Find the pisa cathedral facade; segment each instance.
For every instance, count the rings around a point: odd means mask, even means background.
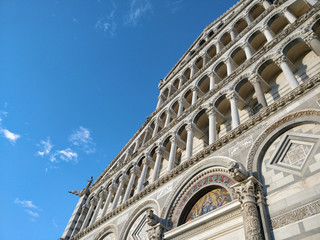
[[[160,93],[157,108],[93,184],[91,179],[83,190],[74,192],[79,196],[79,201],[60,240],[113,240],[164,239],[168,240],[215,239],[320,239],[320,42],[320,3],[316,0],[241,0],[205,29],[163,80],[159,84]]]

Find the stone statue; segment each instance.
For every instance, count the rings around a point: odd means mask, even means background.
[[[88,182],[85,188],[80,191],[78,190],[68,191],[69,193],[74,194],[78,196],[80,196],[84,194],[88,194],[87,195],[90,193],[89,188],[93,180],[93,176],[92,175],[89,181],[88,179]]]
[[[233,161],[228,164],[228,170],[233,174],[233,178],[237,181],[241,181],[247,178],[248,176],[248,174],[244,167],[239,163],[234,161]]]
[[[150,209],[146,211],[146,221],[149,226],[153,226],[160,222],[160,218],[155,214],[154,215],[153,210]]]

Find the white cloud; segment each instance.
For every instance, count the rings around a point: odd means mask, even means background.
[[[54,218],[53,217],[52,222],[53,226],[57,228],[58,226]]]
[[[125,24],[132,25],[136,25],[141,17],[149,12],[153,11],[152,10],[152,6],[150,0],[131,0],[130,9],[125,21]]]
[[[111,36],[115,36],[116,32],[117,25],[115,21],[115,13],[117,9],[117,7],[115,3],[113,1],[112,6],[112,10],[105,16],[98,19],[95,25],[95,28],[104,32],[109,32]]]
[[[18,138],[20,138],[20,135],[18,134],[14,134],[16,133],[11,132],[7,129],[0,129],[4,136],[6,138],[13,143],[15,143]]]
[[[14,200],[14,204],[15,203],[22,206],[23,207],[28,208],[32,208],[37,209],[38,207],[31,202],[33,201],[25,200],[19,200],[19,198],[17,198]]]
[[[35,217],[39,217],[39,214],[36,212],[26,209],[25,212],[27,212],[30,216]]]
[[[42,140],[40,141],[40,145],[42,149],[42,150],[37,152],[38,155],[41,156],[49,155],[54,145],[50,142],[50,138],[48,137],[46,141]]]
[[[69,140],[73,145],[78,147],[88,154],[90,153],[94,153],[96,149],[95,148],[95,144],[92,139],[90,131],[88,129],[81,126],[80,126],[78,130],[75,131],[70,135]]]
[[[60,159],[66,162],[68,162],[72,161],[77,162],[77,160],[78,154],[70,149],[71,148],[68,148],[64,150],[57,151],[56,154]]]
[[[166,3],[167,6],[171,12],[172,13],[174,13],[178,11],[181,7],[184,1],[185,0],[167,0]]]

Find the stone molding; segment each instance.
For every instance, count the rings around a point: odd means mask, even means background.
[[[118,235],[118,231],[116,226],[117,225],[111,224],[109,225],[102,230],[102,231],[98,233],[99,234],[95,236],[93,240],[98,240],[105,234],[110,233],[114,233],[117,237]]]
[[[282,227],[287,225],[304,219],[320,213],[320,199],[318,199],[305,205],[299,208],[297,208],[272,218],[271,219],[272,228],[275,229]]]
[[[112,211],[108,213],[102,218],[98,220],[93,224],[88,227],[71,238],[70,240],[75,240],[79,239],[119,213],[126,209],[141,199],[165,184],[199,162],[230,142],[260,123],[273,114],[284,108],[293,101],[300,98],[303,94],[319,86],[320,84],[320,73],[319,73],[302,84],[269,106],[264,108],[254,116],[231,131],[184,162],[157,180],[146,187]],[[295,113],[283,118],[291,117],[292,120],[297,117],[309,115],[320,116],[320,111],[316,110],[308,110]],[[247,170],[250,172],[253,166],[247,163]],[[256,144],[252,147],[255,147],[260,144]],[[253,157],[249,155],[248,159]]]

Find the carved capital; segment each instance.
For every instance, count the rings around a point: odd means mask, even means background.
[[[257,82],[261,82],[260,77],[259,78],[258,74],[254,74],[250,76],[249,81],[252,85],[256,84]]]
[[[141,172],[139,168],[137,166],[133,166],[130,170],[131,175],[132,174],[135,174],[136,176],[140,176]]]
[[[117,184],[113,183],[108,187],[108,191],[114,193],[117,191]]]
[[[194,126],[195,125],[191,122],[187,124],[185,128],[187,132],[192,131],[193,131]]]
[[[281,63],[286,62],[288,62],[288,60],[286,56],[282,55],[280,57],[275,60],[275,63],[280,67],[281,67]]]
[[[227,93],[226,97],[229,101],[230,100],[237,97],[237,96],[234,91],[230,91],[232,92]]]
[[[239,197],[239,201],[243,204],[250,202],[252,203],[256,203],[256,194],[257,186],[260,185],[260,184],[257,179],[256,179],[252,176],[239,183],[232,186],[235,190]]]
[[[107,196],[107,192],[105,189],[103,190],[99,193],[99,198],[105,199]]]
[[[127,174],[123,174],[121,177],[120,175],[119,182],[122,182],[126,184],[127,182],[128,184],[129,179]]]
[[[90,200],[90,204],[93,206],[95,206],[98,202],[98,198],[95,196]]]

